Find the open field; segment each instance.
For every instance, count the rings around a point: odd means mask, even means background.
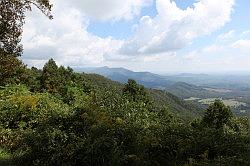
[[[232,92],[232,90],[226,89],[222,89],[208,88],[203,88],[206,90],[213,92],[224,93],[228,93]]]
[[[242,106],[247,106],[247,104],[243,102],[238,101],[235,99],[230,99],[214,98],[210,98],[202,99],[194,97],[190,97],[190,98],[184,100],[189,101],[197,101],[202,104],[206,105],[210,105],[211,104],[217,99],[218,99],[222,100],[224,104],[233,108],[236,108]]]

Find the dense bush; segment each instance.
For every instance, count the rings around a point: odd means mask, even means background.
[[[8,160],[1,159],[0,163],[10,163],[16,165],[138,165],[215,165],[249,165],[250,144],[249,122],[247,118],[235,118],[229,108],[218,100],[206,110],[203,118],[189,119],[190,123],[182,119],[172,112],[171,108],[157,103],[144,87],[131,80],[124,86],[99,76],[75,73],[69,68],[58,67],[51,59],[46,68],[50,68],[50,63],[55,68],[58,79],[47,77],[52,70],[25,69],[23,73],[26,79],[22,81],[22,85],[7,85],[0,88],[0,141],[3,156],[8,156]]]

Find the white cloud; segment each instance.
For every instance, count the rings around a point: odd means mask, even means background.
[[[243,32],[242,31],[242,36],[250,35],[250,30],[248,30]]]
[[[208,46],[202,49],[202,52],[207,53],[211,53],[216,54],[216,52],[218,52],[222,50],[223,50],[223,46],[215,44]]]
[[[250,40],[240,40],[236,41],[236,42],[232,44],[232,47],[237,48],[245,48],[250,47]]]
[[[217,39],[221,41],[223,41],[228,40],[233,38],[235,31],[233,30],[228,31],[230,32],[224,33],[219,35]]]
[[[54,3],[53,14],[54,12],[54,19],[50,20],[41,14],[36,10],[28,14],[24,28],[23,38],[22,42],[24,46],[24,54],[22,58],[26,63],[30,64],[34,64],[40,67],[44,64],[45,60],[47,60],[52,57],[60,64],[73,66],[90,65],[98,65],[103,63],[105,54],[112,53],[116,47],[118,49],[122,41],[115,40],[110,37],[106,38],[101,38],[91,34],[87,32],[88,21],[82,12],[73,8],[69,8],[66,4],[60,3],[59,4],[60,0],[56,0]]]
[[[148,63],[153,62],[158,62],[163,60],[165,61],[170,60],[176,57],[176,52],[171,52],[167,53],[154,55],[151,55],[143,57],[142,56],[142,61],[141,58],[140,57],[140,61],[146,62],[144,63],[150,62]]]
[[[246,40],[242,39],[237,41],[232,44],[231,43],[231,47],[237,49],[241,51],[249,51],[250,54],[250,40]]]
[[[116,40],[111,37],[102,38],[88,32],[87,30],[90,17],[104,21],[111,20],[129,19],[139,13],[142,7],[153,1],[151,0],[128,0],[124,1],[118,0],[74,0],[70,1],[62,0],[54,0],[54,6],[53,10],[54,20],[49,20],[39,12],[35,10],[28,14],[24,30],[24,36],[22,42],[24,46],[24,54],[22,58],[26,63],[40,67],[51,57],[55,59],[60,65],[81,66],[102,66],[108,64],[112,66],[119,65],[131,68],[141,69],[152,68],[152,65],[157,71],[166,66],[177,71],[180,65],[184,69],[187,58],[189,60],[188,64],[192,65],[192,60],[198,63],[200,54],[206,54],[204,52],[214,53],[220,48],[216,46],[207,47],[203,50],[195,51],[183,58],[176,55],[176,51],[191,43],[197,37],[208,34],[218,29],[230,20],[230,16],[234,0],[200,0],[195,3],[193,8],[188,8],[185,10],[179,9],[173,1],[167,0],[156,0],[158,15],[153,18],[147,16],[143,16],[136,28],[134,37],[129,40]],[[195,68],[200,65],[194,65]],[[132,57],[129,55],[137,55]]]
[[[180,49],[192,42],[192,40],[200,36],[208,34],[214,31],[223,26],[226,22],[230,21],[230,17],[233,9],[234,0],[200,0],[193,4],[193,7],[190,7],[185,10],[178,8],[175,2],[170,0],[156,0],[156,3],[158,14],[156,17],[152,18],[148,16],[142,17],[138,26],[134,37],[125,43],[125,45],[121,48],[120,53],[123,54],[137,55],[140,54],[149,54],[172,51]]]
[[[103,20],[107,20],[112,19],[116,20],[125,19],[130,19],[134,17],[132,16],[139,15],[142,8],[143,7],[148,5],[152,3],[153,0],[70,0],[70,4],[79,9],[84,13],[89,16],[96,19]]]
[[[214,59],[222,57],[226,54],[225,51],[228,47],[227,45],[213,44],[211,45],[205,46],[201,48],[195,49],[185,54],[184,57],[185,59],[193,62],[194,63],[202,63],[205,58],[207,62],[208,61]],[[206,59],[208,58],[210,58],[210,60],[208,60]]]
[[[250,58],[250,40],[244,40],[240,39],[242,40],[227,42],[228,43],[213,44],[209,46],[205,46],[205,47],[190,51],[189,53],[185,53],[184,58],[189,59],[189,63],[185,63],[184,69],[189,70],[195,67],[197,71],[207,72],[217,72],[246,71],[250,71],[250,64],[249,66]]]
[[[199,55],[197,51],[196,50],[192,51],[188,53],[183,57],[188,60],[193,60],[191,61],[198,59]]]

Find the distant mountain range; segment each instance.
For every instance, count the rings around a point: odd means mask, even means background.
[[[217,75],[197,74],[185,73],[173,75],[168,75],[164,76],[148,72],[136,72],[123,68],[111,68],[104,66],[106,67],[90,68],[73,68],[79,72],[84,72],[90,74],[92,73],[101,75],[106,77],[114,81],[122,83],[126,83],[128,79],[133,79],[148,88],[163,90],[167,92],[168,96],[174,95],[182,99],[186,99],[191,102],[200,105],[199,100],[204,99],[213,99],[218,98],[223,99],[236,100],[240,102],[246,103],[246,106],[237,108],[233,108],[237,114],[242,115],[250,116],[250,76],[246,75]],[[164,97],[164,103],[168,102]],[[242,113],[242,109],[244,113]]]
[[[136,72],[123,68],[110,68],[106,66],[105,67],[89,68],[75,68],[76,71],[80,72],[100,74],[112,80],[117,81],[122,83],[126,83],[128,79],[133,79],[148,88],[152,88],[156,89],[165,90],[183,99],[191,97],[207,98],[212,97],[225,97],[230,96],[237,94],[242,94],[246,95],[245,91],[250,91],[250,76],[232,75],[219,75],[197,74],[185,73],[174,75],[169,75],[165,76],[152,73],[148,72]],[[249,93],[246,94],[250,97]]]
[[[208,75],[198,74],[200,75],[188,74],[186,73],[173,76],[164,76],[148,72],[136,72],[122,68],[111,68],[104,66],[106,67],[90,68],[79,68],[75,70],[79,72],[92,73],[102,75],[112,80],[117,81],[122,83],[126,83],[128,79],[133,79],[137,81],[138,83],[143,85],[148,88],[152,88],[156,89],[165,90],[183,99],[195,96],[196,97],[204,97],[206,96],[211,97],[215,97],[216,93],[211,92],[200,86],[195,85],[184,82],[180,79],[184,79],[196,77],[205,77]]]
[[[164,76],[163,76],[155,74],[148,72],[136,72],[122,68],[111,68],[104,66],[106,67],[92,68],[80,68],[74,69],[79,72],[92,73],[99,74],[104,76],[112,80],[117,81],[123,83],[127,82],[128,79],[133,79],[137,81],[139,83],[149,88],[164,89],[168,86],[172,85],[176,82],[174,81],[169,80]]]

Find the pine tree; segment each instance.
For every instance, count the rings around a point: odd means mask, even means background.
[[[208,109],[207,109],[203,118],[203,122],[206,126],[218,129],[220,129],[226,124],[227,124],[232,117],[233,115],[231,111],[230,107],[226,106],[222,101],[218,100],[217,100],[211,105],[210,105]]]
[[[56,93],[58,92],[59,84],[58,75],[59,77],[58,67],[56,63],[53,59],[51,59],[44,65],[43,69],[41,81],[42,89],[46,90],[51,93]]]

